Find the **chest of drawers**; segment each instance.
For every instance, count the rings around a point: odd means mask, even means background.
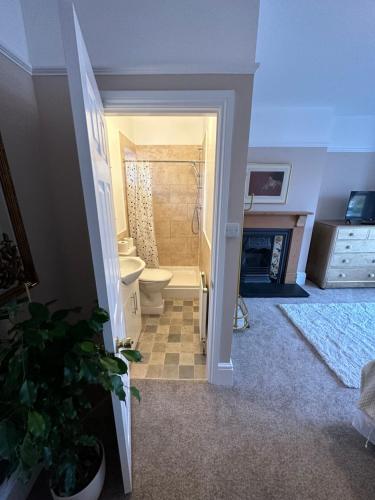
[[[340,221],[317,221],[314,226],[307,267],[307,277],[322,288],[363,287],[375,287],[375,226],[357,225],[347,225]]]

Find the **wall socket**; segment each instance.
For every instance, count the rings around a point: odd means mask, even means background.
[[[239,223],[226,223],[226,225],[225,234],[227,238],[236,238],[240,237],[241,232],[241,228]]]

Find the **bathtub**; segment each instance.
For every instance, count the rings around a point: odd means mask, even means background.
[[[199,298],[200,280],[200,272],[198,266],[159,266],[162,268],[170,270],[173,274],[173,278],[165,289],[164,289],[162,294],[164,299],[176,299],[191,300]]]

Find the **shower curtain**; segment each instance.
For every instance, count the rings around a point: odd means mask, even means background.
[[[155,235],[152,199],[152,179],[150,165],[145,162],[142,163],[132,162],[127,164],[126,169],[126,176],[128,211],[130,235],[134,240],[137,250],[138,256],[145,261],[147,267],[154,268],[159,267],[158,254]]]

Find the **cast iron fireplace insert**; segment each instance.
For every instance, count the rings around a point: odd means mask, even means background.
[[[285,275],[288,261],[290,245],[292,234],[292,229],[256,229],[244,228],[243,233],[240,282],[240,294],[244,297],[305,297],[309,295],[297,284],[285,284]]]

